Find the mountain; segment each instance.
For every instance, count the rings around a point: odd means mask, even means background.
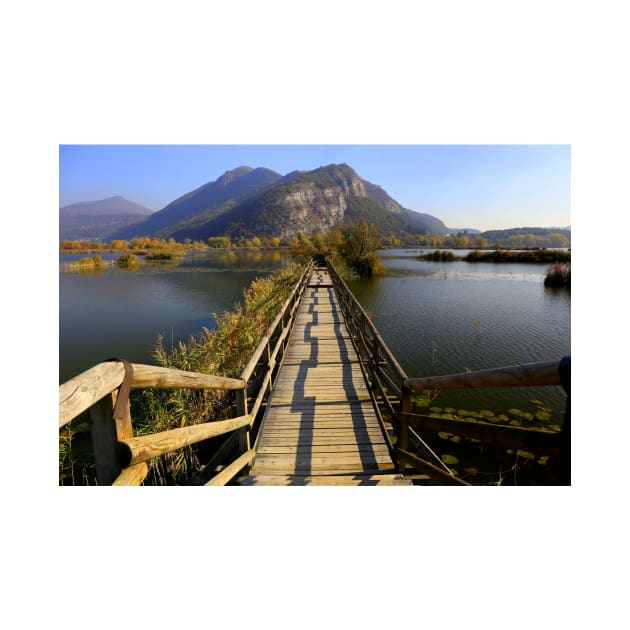
[[[381,188],[360,178],[354,170],[345,164],[332,164],[311,171],[303,172],[295,171],[280,179],[277,183],[239,203],[222,207],[207,221],[187,225],[171,234],[177,241],[186,238],[204,240],[211,236],[227,235],[234,237],[269,236],[290,237],[301,231],[309,234],[324,231],[360,216],[375,224],[382,235],[404,233],[402,232],[444,234],[448,231],[440,220],[430,215],[412,211],[403,207],[393,199]]]
[[[169,237],[177,233],[192,233],[199,227],[247,198],[268,188],[282,179],[281,175],[269,169],[242,166],[225,173],[215,181],[206,184],[178,198],[159,211],[153,214],[145,222],[119,230],[113,234],[113,238],[129,239],[135,236],[146,236]]]
[[[103,200],[79,202],[59,208],[60,240],[99,240],[107,238],[114,231],[135,223],[141,222],[145,217],[153,212],[151,209],[120,196],[114,196]]]
[[[79,202],[60,208],[60,216],[66,218],[66,217],[87,216],[123,215],[142,216],[150,215],[153,210],[120,196],[115,196],[103,200]]]

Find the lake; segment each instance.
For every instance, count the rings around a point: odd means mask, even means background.
[[[63,265],[89,255],[67,254],[60,255],[60,334],[59,378],[61,383],[105,359],[115,357],[138,363],[154,363],[153,352],[159,335],[163,335],[165,347],[170,347],[207,327],[215,327],[214,313],[220,314],[243,302],[243,291],[255,278],[264,276],[291,263],[288,251],[269,251],[227,252],[223,251],[191,252],[179,262],[142,262],[136,270],[106,268],[100,271],[64,272]],[[117,259],[120,254],[100,254],[103,260]]]
[[[570,290],[544,288],[545,264],[438,262],[416,260],[418,255],[431,249],[381,251],[389,275],[350,283],[350,287],[409,376],[422,376],[452,373],[561,358],[570,352]],[[60,383],[112,356],[140,363],[153,363],[153,352],[159,334],[168,348],[205,327],[214,328],[213,312],[219,314],[242,301],[242,292],[254,278],[268,274],[291,263],[287,251],[190,252],[182,261],[174,263],[144,262],[135,270],[107,268],[99,272],[63,272],[63,264],[87,255],[60,255]],[[501,412],[513,407],[532,414],[544,410],[552,417],[540,424],[559,425],[564,406],[564,395],[560,387],[456,392],[443,392],[431,403],[436,406]],[[101,254],[102,259],[117,258],[118,254]]]
[[[349,283],[350,288],[371,317],[385,341],[409,376],[430,376],[557,359],[570,353],[570,290],[545,288],[543,284],[546,264],[439,262],[417,260],[419,255],[432,249],[409,250],[388,250],[380,253],[389,275]],[[493,389],[472,391],[442,392],[433,402],[434,406],[505,412],[512,407],[533,414],[549,408],[551,424],[558,425],[564,409],[565,395],[560,387]],[[468,251],[459,249],[455,254],[463,256]]]

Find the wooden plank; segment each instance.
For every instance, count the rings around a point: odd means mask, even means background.
[[[353,435],[341,436],[324,436],[314,435],[308,442],[311,448],[322,447],[332,448],[350,446],[357,448],[364,446],[368,446],[381,447],[384,443],[380,443],[376,440],[368,436],[362,437],[357,437]],[[299,442],[293,437],[283,437],[278,435],[274,435],[260,440],[258,444],[258,448],[264,447],[269,448],[277,447],[281,448],[286,447],[295,447]]]
[[[413,486],[412,481],[395,474],[384,474],[364,475],[359,474],[355,475],[251,475],[240,484],[246,486],[363,486],[372,486],[376,485],[393,486]]]
[[[369,461],[363,464],[359,459],[355,461],[333,463],[299,463],[295,465],[290,461],[265,462],[263,466],[258,460],[254,462],[253,474],[260,474],[265,471],[276,471],[291,472],[300,471],[309,473],[316,472],[320,474],[333,473],[340,471],[352,471],[358,473],[372,471],[376,472],[381,471],[395,472],[392,467],[391,460],[383,463]]]
[[[380,455],[389,455],[389,451],[385,445],[374,445],[370,443],[364,444],[345,444],[297,446],[278,445],[268,446],[259,446],[257,450],[257,456],[272,454],[292,454],[295,456],[302,456],[312,454],[316,455],[323,454],[373,453]]]

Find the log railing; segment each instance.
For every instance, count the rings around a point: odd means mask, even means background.
[[[250,431],[254,428],[260,410],[273,384],[273,377],[282,358],[298,307],[312,267],[312,262],[304,270],[299,280],[260,342],[242,373],[237,379],[115,360],[100,363],[62,384],[59,389],[59,424],[60,428],[87,410],[89,418],[97,477],[99,485],[140,485],[148,474],[147,461],[189,445],[221,435],[231,434],[228,451],[235,452],[237,457],[204,485],[224,485],[252,462],[255,452],[250,446]],[[129,400],[124,387],[128,388],[211,389],[233,391],[235,396],[234,417],[224,420],[206,422],[134,438]],[[123,405],[115,405],[119,397],[124,398]]]
[[[409,466],[446,484],[467,484],[455,477],[414,429],[425,429],[436,433],[442,431],[483,441],[507,448],[528,450],[551,456],[558,462],[556,473],[560,483],[567,483],[570,478],[570,356],[558,360],[457,374],[420,378],[409,378],[383,340],[369,317],[329,261],[328,264],[342,312],[368,381],[392,455],[402,473]],[[450,420],[412,413],[412,393],[425,390],[536,386],[555,386],[562,385],[568,397],[563,425],[559,433],[526,428],[498,426],[490,423]]]

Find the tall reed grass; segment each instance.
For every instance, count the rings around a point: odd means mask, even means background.
[[[544,285],[551,287],[565,287],[570,288],[571,284],[571,267],[570,263],[565,263],[557,262],[547,267],[546,274],[544,280]]]

